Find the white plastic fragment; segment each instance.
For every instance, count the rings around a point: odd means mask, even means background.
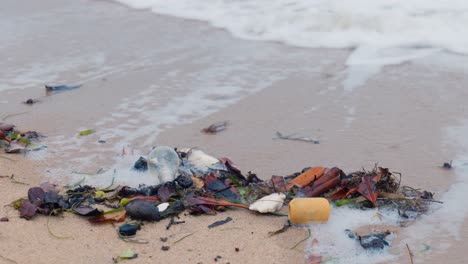
[[[178,154],[172,148],[165,146],[160,146],[153,149],[148,156],[148,169],[151,174],[155,176],[154,179],[154,185],[160,184],[172,181],[176,178],[180,164],[180,160]]]
[[[282,193],[273,193],[258,200],[253,203],[249,206],[249,209],[253,211],[257,211],[261,213],[271,213],[276,212],[282,208],[286,195]]]
[[[157,206],[159,212],[163,212],[168,208],[169,204],[170,203],[165,202],[167,203],[162,203]]]
[[[187,159],[188,159],[189,163],[198,169],[202,171],[206,171],[212,166],[220,162],[219,161],[219,160],[214,157],[207,154],[200,150],[192,149],[193,150],[189,151]]]

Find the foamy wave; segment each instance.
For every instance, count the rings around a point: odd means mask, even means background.
[[[205,0],[201,1],[187,0],[175,0],[168,2],[164,0],[116,0],[134,8],[143,9],[148,8],[157,13],[204,21],[208,21],[215,26],[226,29],[236,36],[250,39],[279,41],[296,46],[309,47],[323,47],[340,48],[365,46],[382,47],[437,47],[456,52],[468,54],[468,28],[464,25],[468,24],[468,2],[457,0],[434,1],[416,0],[411,1],[397,0],[384,0],[380,1],[368,0],[243,0]]]

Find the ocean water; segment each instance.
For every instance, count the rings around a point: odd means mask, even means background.
[[[139,9],[149,9],[155,13],[205,21],[216,27],[225,29],[237,37],[254,40],[273,41],[300,47],[317,48],[350,48],[355,50],[346,63],[349,68],[348,76],[343,83],[344,91],[351,91],[363,84],[370,77],[379,72],[383,65],[393,65],[424,57],[439,51],[468,54],[468,2],[461,0],[439,0],[435,1],[415,0],[408,1],[398,0],[282,0],[175,0],[168,3],[163,0],[115,0],[131,7]]]

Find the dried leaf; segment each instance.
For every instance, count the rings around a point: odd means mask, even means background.
[[[376,184],[380,179],[381,176],[380,171],[376,176],[368,175],[362,177],[362,181],[358,187],[358,192],[366,198],[373,203],[374,207],[376,206],[376,203],[378,195],[378,191],[376,185]]]
[[[167,202],[170,198],[176,194],[176,190],[173,184],[165,184],[158,188],[157,195],[161,200],[163,202]]]
[[[202,189],[204,187],[204,183],[203,180],[197,177],[192,176],[192,180],[194,184],[198,189]]]
[[[137,258],[138,254],[137,254],[131,249],[126,249],[125,251],[121,253],[118,257],[120,259],[132,259]]]
[[[202,129],[201,131],[204,133],[209,134],[215,134],[225,130],[229,123],[228,121],[222,121],[220,122],[214,123],[207,127]]]
[[[28,201],[23,201],[19,209],[20,217],[24,218],[28,220],[32,219],[32,217],[36,214],[37,210],[37,206]]]
[[[33,187],[28,190],[28,197],[29,201],[37,206],[42,206],[40,205],[44,202],[45,194],[45,193],[43,189],[39,187]]]
[[[270,181],[272,185],[274,190],[277,192],[286,192],[286,186],[285,182],[284,177],[280,176],[272,176]]]
[[[73,209],[74,214],[75,213],[82,216],[95,216],[103,213],[102,212],[102,211],[96,208],[94,208],[90,206],[80,206]]]
[[[126,217],[126,212],[125,210],[122,210],[111,213],[105,213],[99,216],[88,219],[90,222],[95,223],[103,223],[120,222],[124,221]]]
[[[193,197],[189,197],[188,196],[187,201],[190,205],[205,205],[224,206],[237,207],[246,209],[250,208],[247,205],[239,204],[232,203],[221,199],[222,200],[217,200],[213,198],[203,197],[199,197],[197,198]]]
[[[286,185],[286,189],[289,190],[294,186],[303,187],[309,185],[312,181],[316,180],[321,177],[324,173],[326,168],[322,167],[313,167],[315,168],[311,168],[298,176],[292,180]]]

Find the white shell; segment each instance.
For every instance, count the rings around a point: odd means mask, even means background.
[[[273,193],[258,200],[251,204],[249,207],[250,210],[257,211],[261,213],[271,213],[276,212],[281,209],[281,208],[286,197],[286,195],[282,193]]]
[[[214,165],[218,163],[220,161],[219,160],[207,154],[200,150],[192,149],[189,153],[188,158],[187,158],[191,165],[201,170],[201,171],[205,171],[209,169],[209,167]]]

